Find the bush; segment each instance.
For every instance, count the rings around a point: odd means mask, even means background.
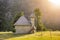
[[[16,31],[16,29],[13,29],[12,32],[15,33]]]

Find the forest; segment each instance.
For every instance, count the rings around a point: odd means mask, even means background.
[[[34,0],[32,0],[32,3],[31,3],[31,1],[28,1],[28,0],[0,0],[0,31],[11,31],[16,29],[14,29],[14,26],[13,26],[15,22],[16,19],[15,18],[16,16],[20,14],[19,18],[21,16],[21,11],[23,11],[26,18],[29,20],[29,16],[32,12],[38,6],[39,7],[38,5],[37,6],[35,6],[35,3],[33,2]],[[43,21],[43,23],[45,25],[45,27],[50,28],[51,30],[53,29],[53,30],[60,30],[60,25],[59,24],[54,24],[55,23],[52,24],[47,22],[47,21]],[[35,1],[38,4],[38,2],[37,1]],[[42,19],[45,20],[45,19]],[[31,4],[33,4],[31,5]]]

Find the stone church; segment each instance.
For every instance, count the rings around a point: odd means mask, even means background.
[[[24,16],[22,16],[18,19],[14,25],[16,30],[16,32],[14,33],[19,34],[23,34],[30,33],[34,33],[36,29],[35,24],[34,26],[35,22],[34,24],[35,19],[35,15],[33,13],[28,17],[30,17],[30,21]]]

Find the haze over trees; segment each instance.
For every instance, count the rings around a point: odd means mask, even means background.
[[[51,8],[48,8],[48,6],[46,5],[45,1],[44,2],[45,4],[43,5],[43,2],[41,3],[42,5],[39,4],[42,1],[39,1],[39,0],[0,0],[0,27],[1,28],[0,31],[2,31],[2,28],[4,30],[6,29],[6,30],[11,30],[12,29],[12,22],[14,20],[14,17],[16,14],[19,14],[21,11],[24,11],[24,14],[26,18],[29,18],[29,16],[32,13],[32,11],[34,11],[35,8],[39,8],[39,7],[42,7],[44,11],[45,10],[43,21],[44,24],[47,28],[50,28],[54,30],[56,30],[57,29],[58,30],[59,29],[60,30],[60,21],[57,21],[57,20],[60,20],[58,16],[60,16],[60,15],[54,15],[55,13],[52,15],[52,13],[50,11],[46,12],[47,10]],[[50,12],[49,14],[48,12]],[[46,15],[48,15],[46,16]],[[53,19],[53,18],[55,18]],[[3,20],[1,21],[1,20]],[[43,6],[43,7],[42,6]],[[51,15],[51,16],[50,15]],[[53,15],[54,15],[54,16]],[[47,18],[48,18],[48,19]],[[4,29],[3,28],[4,28]]]
[[[6,17],[5,19],[6,15],[5,15],[8,11],[8,5],[7,1],[9,0],[1,0],[3,1],[0,0],[0,21],[1,19],[0,25],[1,23],[0,27],[0,31],[4,30],[5,31],[8,27],[6,25]]]

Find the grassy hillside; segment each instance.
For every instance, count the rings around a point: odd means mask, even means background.
[[[50,32],[48,31],[44,31],[44,33],[43,31],[41,36],[41,33],[42,32],[37,32],[33,34],[23,34],[25,35],[21,34],[14,34],[11,32],[7,33],[9,32],[0,32],[0,40],[60,40],[60,32],[58,31],[53,31],[51,32],[52,34],[50,37]],[[51,36],[52,36],[52,37],[51,38]]]

